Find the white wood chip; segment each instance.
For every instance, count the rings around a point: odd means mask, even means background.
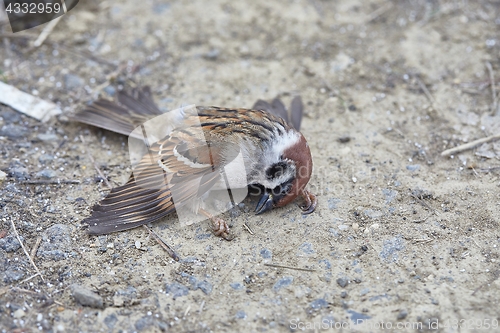
[[[47,121],[54,116],[62,113],[58,106],[51,102],[46,101],[27,93],[23,92],[16,88],[0,81],[0,103],[7,105],[19,112],[27,115],[43,122]]]

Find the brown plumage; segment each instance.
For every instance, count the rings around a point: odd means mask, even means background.
[[[259,100],[255,106],[258,110],[221,108],[217,107],[200,107],[172,111],[163,115],[152,101],[148,88],[119,93],[115,102],[98,100],[85,110],[75,115],[73,119],[89,124],[141,139],[145,127],[134,129],[156,116],[149,124],[159,125],[162,139],[147,144],[148,149],[134,169],[134,173],[125,185],[115,188],[94,208],[91,216],[84,220],[90,234],[102,234],[129,229],[157,220],[185,206],[205,215],[213,221],[216,234],[228,238],[228,226],[223,220],[215,218],[205,210],[204,201],[212,190],[223,189],[229,179],[243,187],[254,184],[263,187],[263,194],[256,211],[261,213],[273,207],[282,207],[301,195],[307,202],[303,210],[307,213],[312,212],[316,205],[315,196],[304,189],[312,173],[312,160],[306,140],[294,127],[299,128],[302,114],[302,104],[299,97],[292,102],[292,124],[287,124],[288,116],[282,102],[275,98],[272,104]],[[244,167],[236,167],[231,164],[238,156],[242,156]]]

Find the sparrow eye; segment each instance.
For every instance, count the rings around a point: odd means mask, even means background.
[[[276,196],[284,196],[290,192],[292,187],[292,185],[291,183],[287,183],[276,187],[272,190],[272,193]]]
[[[279,177],[284,174],[284,173],[288,166],[287,165],[285,162],[280,162],[273,164],[271,167],[266,170],[266,175],[267,179],[271,180]]]

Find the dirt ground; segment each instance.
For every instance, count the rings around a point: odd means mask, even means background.
[[[63,114],[43,124],[0,104],[0,169],[8,175],[0,184],[0,332],[227,332],[302,331],[377,332],[385,330],[400,332],[500,332],[499,228],[500,142],[492,142],[445,158],[440,155],[444,150],[500,132],[500,110],[494,110],[500,88],[500,2],[456,0],[370,1],[329,1],[313,0],[236,2],[232,1],[81,1],[74,10],[66,14],[40,48],[30,47],[44,26],[10,35],[10,28],[4,25],[0,43],[0,77],[3,82],[60,105]],[[98,237],[89,237],[79,223],[109,190],[95,169],[91,158],[114,187],[125,182],[130,172],[126,137],[69,121],[67,116],[101,95],[110,96],[123,84],[151,85],[159,107],[167,111],[184,104],[250,107],[260,98],[303,96],[306,114],[301,128],[312,149],[315,171],[308,187],[319,196],[317,211],[306,218],[295,204],[259,216],[253,215],[254,201],[249,200],[222,216],[230,222],[235,239],[229,243],[213,235],[207,222],[184,226],[171,217],[150,225],[181,257],[175,262],[144,228]],[[28,253],[35,247],[34,262],[42,276],[37,274],[17,240],[13,223]]]

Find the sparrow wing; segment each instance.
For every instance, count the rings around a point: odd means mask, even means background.
[[[134,173],[125,185],[112,189],[105,199],[94,207],[92,215],[81,223],[89,225],[88,234],[102,234],[130,229],[159,219],[173,212],[178,208],[190,203],[196,206],[196,201],[213,188],[220,178],[220,174],[215,166],[218,161],[218,152],[207,148],[206,143],[202,139],[192,135],[188,128],[180,131],[173,131],[171,135],[151,147],[149,151],[135,168]]]
[[[295,96],[297,97],[294,97],[291,103],[291,123],[294,128],[298,131],[300,131],[301,123],[303,116],[303,105],[302,100],[300,96]]]
[[[94,102],[81,111],[72,116],[71,119],[77,121],[125,135],[129,135],[135,128],[155,116],[161,115],[162,113],[153,101],[149,87],[143,87],[120,91],[117,95],[117,101],[111,101],[104,99],[100,99]]]

